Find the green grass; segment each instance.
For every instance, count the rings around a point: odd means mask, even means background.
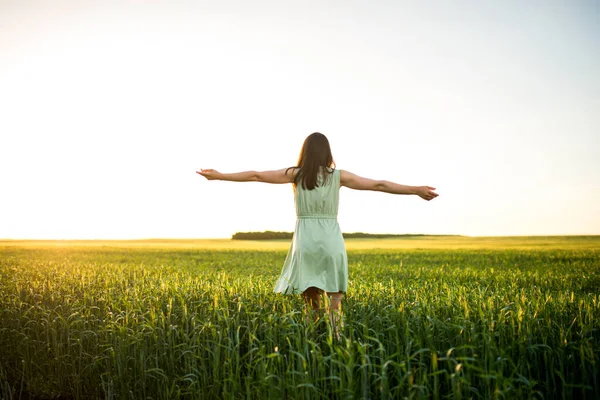
[[[336,341],[326,323],[305,324],[300,296],[280,296],[271,292],[286,254],[278,245],[228,250],[224,241],[212,247],[197,241],[59,243],[47,242],[3,242],[0,246],[0,398],[156,398],[299,398],[303,399],[396,398],[482,399],[495,398],[595,398],[600,391],[600,249],[598,237],[550,238],[467,238],[459,243],[419,239],[413,247],[397,240],[372,242],[348,242],[350,270],[349,292],[343,304],[345,323],[342,340]]]

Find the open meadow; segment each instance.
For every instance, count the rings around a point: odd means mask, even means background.
[[[575,237],[423,237],[392,239],[347,239],[350,287],[343,303],[344,325],[340,341],[333,336],[326,318],[316,323],[305,323],[301,296],[279,296],[272,291],[286,255],[288,241],[251,242],[224,240],[64,241],[0,241],[0,399],[122,399],[390,399],[597,398],[600,391],[600,236]]]

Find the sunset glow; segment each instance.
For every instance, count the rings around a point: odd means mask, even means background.
[[[0,12],[0,238],[225,238],[237,231],[293,230],[295,219],[291,186],[250,183],[208,182],[194,172],[201,167],[227,172],[276,169],[294,165],[304,137],[317,130],[328,136],[338,168],[371,178],[436,187],[440,197],[430,202],[411,197],[341,190],[339,223],[343,231],[484,235],[600,234],[600,57],[599,7],[596,2],[494,2],[425,3],[388,1],[376,6],[371,2],[216,2],[158,1],[90,2],[1,1]]]

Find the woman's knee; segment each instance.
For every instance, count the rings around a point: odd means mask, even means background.
[[[315,297],[320,295],[321,294],[321,290],[319,288],[310,286],[312,287],[308,287],[303,293],[304,296],[309,297]]]

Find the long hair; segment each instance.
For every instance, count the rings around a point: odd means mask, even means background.
[[[293,185],[295,189],[299,184],[305,189],[312,190],[318,186],[318,175],[322,169],[324,174],[330,174],[334,171],[329,171],[328,168],[334,168],[335,166],[330,147],[329,142],[325,135],[316,132],[309,135],[305,140],[301,149],[297,166],[287,170],[295,168],[299,169],[294,179]]]

